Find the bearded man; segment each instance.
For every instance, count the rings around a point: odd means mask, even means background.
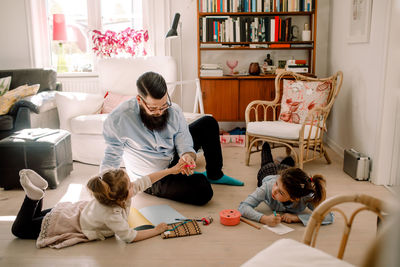
[[[107,145],[104,158],[101,164],[101,171],[111,168],[119,168],[122,158],[128,174],[132,180],[164,169],[174,165],[180,160],[185,162],[185,166],[180,174],[169,175],[154,184],[145,192],[157,196],[195,205],[204,205],[213,197],[213,191],[210,183],[237,185],[243,185],[243,182],[223,174],[222,169],[223,162],[219,136],[219,127],[217,121],[212,116],[204,116],[188,126],[184,118],[183,113],[179,106],[171,102],[167,89],[166,82],[162,76],[153,72],[146,72],[138,78],[137,83],[138,95],[120,105],[109,115],[104,123],[103,134]],[[196,151],[201,148],[203,149],[206,162],[206,171],[202,173],[192,171],[196,166]]]

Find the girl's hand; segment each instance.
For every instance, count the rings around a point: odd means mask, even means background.
[[[276,216],[272,214],[273,215],[266,216],[268,215],[263,215],[260,220],[260,224],[261,223],[265,224],[271,227],[273,227],[277,225],[281,222],[281,218],[280,214],[277,214]]]
[[[286,213],[285,212],[282,216],[282,221],[288,223],[292,223],[301,222],[298,216],[294,214]]]
[[[193,170],[196,166],[195,160],[193,158],[189,153],[183,154],[179,161],[183,163],[183,166],[181,170],[181,173],[185,175],[189,175],[193,174]]]
[[[154,228],[157,233],[160,234],[164,232],[168,229],[168,225],[165,223],[161,223],[159,224]]]
[[[177,164],[169,169],[170,170],[170,174],[176,174],[181,173],[181,172],[184,167],[185,164],[187,164],[182,161],[180,159]]]

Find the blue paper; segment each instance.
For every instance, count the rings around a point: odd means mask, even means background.
[[[178,218],[181,219],[187,219],[184,216],[168,205],[158,205],[156,206],[150,206],[142,208],[139,210],[141,214],[155,226],[163,222],[167,223],[165,224],[170,224],[178,222],[176,219]]]

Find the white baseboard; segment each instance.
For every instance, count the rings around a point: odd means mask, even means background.
[[[327,135],[326,138],[326,144],[335,152],[342,158],[344,158],[344,151],[345,149],[330,138]]]

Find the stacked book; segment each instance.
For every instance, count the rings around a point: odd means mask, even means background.
[[[291,59],[293,60],[287,60],[286,66],[285,69],[287,71],[291,71],[297,73],[308,73],[309,71],[309,67],[306,63],[306,60],[297,60]]]
[[[216,77],[223,76],[223,72],[222,67],[217,64],[202,64],[200,70],[200,77]]]

